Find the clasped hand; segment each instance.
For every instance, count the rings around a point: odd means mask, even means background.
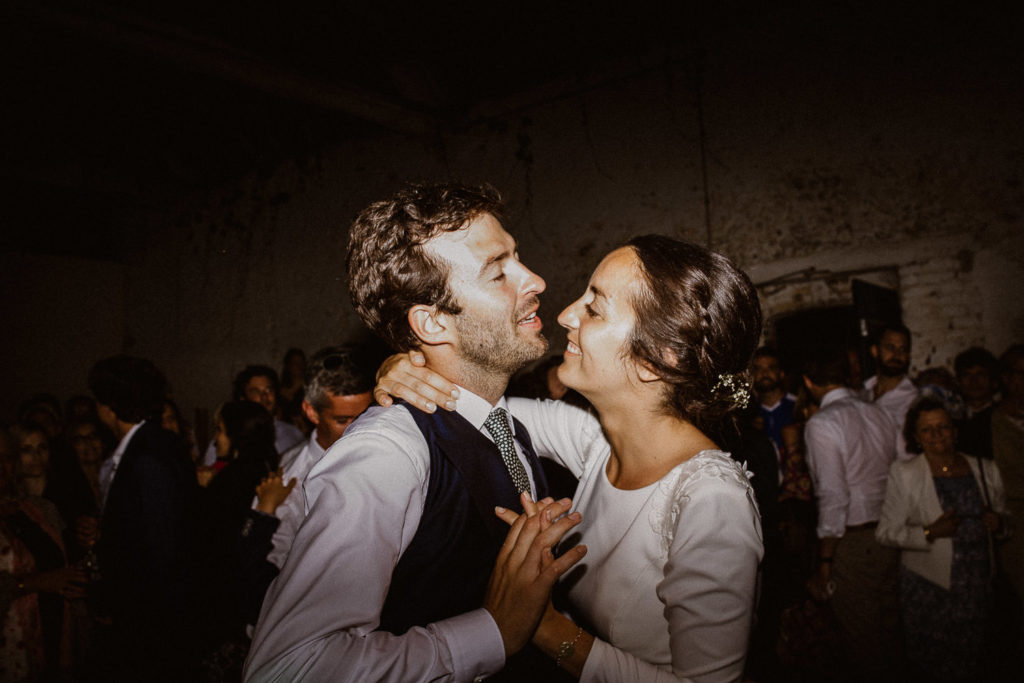
[[[555,501],[549,498],[534,503],[527,492],[521,495],[524,509],[523,515],[503,508],[496,508],[496,514],[512,526],[500,551],[490,579],[484,605],[494,619],[502,635],[506,656],[516,653],[530,640],[548,606],[552,589],[557,579],[586,555],[586,546],[575,546],[556,558],[552,550],[566,533],[581,521],[581,515],[577,512],[565,515],[572,503],[567,499]]]

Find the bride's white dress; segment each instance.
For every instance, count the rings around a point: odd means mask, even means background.
[[[763,553],[759,516],[752,487],[743,468],[722,451],[706,450],[674,468],[661,480],[641,489],[627,491],[614,488],[605,475],[610,448],[594,416],[562,402],[509,399],[510,411],[527,426],[537,454],[560,462],[581,480],[573,502],[584,518],[567,542],[587,544],[588,554],[562,581],[572,604],[572,616],[597,637],[583,672],[582,681],[664,681],[687,680],[704,683],[741,679],[754,607],[757,568]]]

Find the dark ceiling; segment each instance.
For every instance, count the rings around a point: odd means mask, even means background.
[[[588,3],[365,3],[327,2],[270,4],[184,0],[143,3],[119,1],[13,0],[0,10],[5,57],[3,70],[9,113],[1,172],[13,198],[3,240],[5,248],[119,258],[125,238],[148,217],[190,201],[249,172],[272,169],[286,159],[300,157],[345,139],[395,131],[428,135],[465,124],[473,107],[559,78],[577,77],[628,55],[679,42],[676,3],[654,3],[650,12],[601,12]]]
[[[552,82],[580,82],[613,68],[655,57],[693,63],[701,48],[726,34],[783,28],[802,40],[827,42],[832,36],[795,4],[783,10],[760,3],[673,1],[605,4],[589,2],[317,2],[275,3],[181,0],[75,2],[71,0],[7,0],[0,11],[7,121],[0,170],[11,195],[2,248],[120,259],[136,227],[252,172],[269,172],[285,160],[309,155],[339,142],[393,131],[426,135],[463,126],[516,95]],[[884,14],[859,12],[871,26],[832,17],[831,30],[853,34],[891,30]]]

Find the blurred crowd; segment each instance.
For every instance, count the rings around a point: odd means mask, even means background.
[[[300,483],[320,457],[370,404],[381,353],[361,346],[323,348],[307,358],[299,348],[287,351],[280,372],[253,364],[240,370],[211,423],[212,438],[203,443],[170,396],[164,375],[147,360],[120,355],[97,362],[90,375],[88,396],[36,395],[22,402],[16,421],[0,429],[0,611],[4,616],[0,653],[0,681],[238,680],[264,593],[284,562],[304,512]],[[911,333],[899,325],[883,329],[869,348],[875,374],[863,379],[857,354],[823,354],[798,367],[784,367],[780,349],[759,349],[751,369],[754,398],[738,428],[721,445],[752,472],[764,531],[761,592],[747,667],[749,680],[842,680],[842,656],[858,663],[858,675],[874,675],[870,661],[886,667],[880,676],[910,680],[1007,680],[1020,668],[1019,598],[1024,570],[1023,536],[1012,531],[1024,508],[1024,345],[1013,345],[998,358],[983,348],[966,349],[952,364],[909,375]],[[512,380],[512,395],[587,403],[557,380],[557,355]],[[849,558],[857,538],[863,547],[862,567]],[[569,491],[576,482],[553,470]],[[872,439],[889,443],[867,454]]]

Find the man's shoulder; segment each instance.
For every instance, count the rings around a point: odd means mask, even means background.
[[[325,488],[336,489],[340,486],[380,487],[389,490],[396,490],[409,486],[424,487],[429,475],[430,457],[426,441],[407,409],[400,406],[381,407],[373,406],[347,428],[343,436],[330,447],[319,461],[311,465],[304,487],[311,509],[314,501]]]
[[[353,422],[346,430],[342,439],[351,438],[355,436],[379,435],[386,436],[396,434],[403,434],[412,429],[418,430],[409,408],[402,404],[395,404],[390,406],[372,405]]]
[[[403,454],[409,457],[420,451],[426,452],[426,442],[409,409],[401,405],[393,405],[388,407],[372,406],[349,426],[342,437],[329,448],[323,460],[336,459],[349,452],[372,449],[376,452]]]
[[[125,449],[125,456],[149,458],[158,457],[187,457],[187,450],[181,438],[175,434],[162,428],[159,423],[152,421],[145,421],[132,436]]]

